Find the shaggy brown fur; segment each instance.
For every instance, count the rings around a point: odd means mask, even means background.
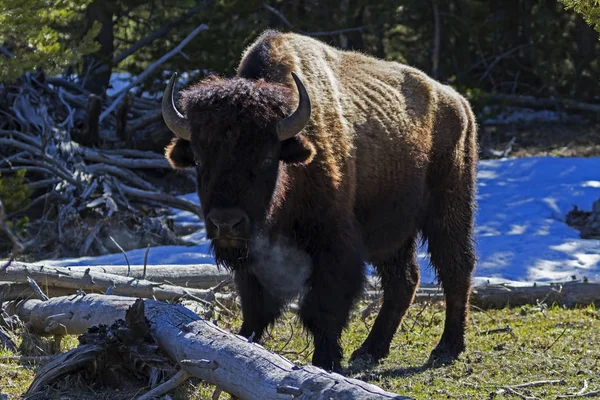
[[[352,306],[363,286],[365,261],[373,264],[381,277],[385,300],[369,336],[352,357],[377,360],[388,355],[390,342],[412,300],[420,278],[415,254],[419,231],[427,241],[432,263],[444,288],[447,303],[445,329],[432,358],[455,359],[464,348],[464,334],[471,275],[475,262],[472,238],[477,151],[475,119],[467,101],[450,87],[440,84],[417,69],[352,52],[341,51],[302,35],[267,31],[245,51],[235,79],[209,79],[182,92],[182,110],[192,122],[192,143],[177,139],[167,149],[167,157],[176,168],[189,167],[191,151],[198,164],[198,192],[206,216],[215,208],[234,208],[246,216],[238,232],[243,242],[212,241],[218,262],[232,267],[242,300],[244,322],[240,334],[248,336],[254,332],[257,337],[278,317],[287,298],[276,294],[268,272],[251,268],[261,252],[295,248],[310,256],[310,275],[289,290],[302,295],[300,316],[306,328],[313,333],[315,344],[313,364],[329,369],[339,370],[342,356],[339,340]],[[290,74],[293,70],[302,80],[313,102],[310,122],[298,136],[279,143],[275,123],[294,109],[298,94]],[[209,220],[207,226],[209,237],[217,237]],[[265,239],[269,245],[257,247],[255,238]],[[287,268],[285,260],[272,268]]]

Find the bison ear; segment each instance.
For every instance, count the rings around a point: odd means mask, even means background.
[[[289,139],[287,139],[281,142],[281,148],[280,157],[281,161],[290,164],[307,164],[311,162],[316,153],[315,147],[302,135],[299,134]]]
[[[165,149],[165,155],[167,159],[173,168],[178,169],[183,169],[191,167],[195,165],[195,162],[192,150],[189,141],[178,138],[174,138],[171,142]]]

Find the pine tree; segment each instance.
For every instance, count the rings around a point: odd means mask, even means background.
[[[62,68],[76,63],[86,54],[96,51],[97,47],[94,38],[100,26],[94,25],[86,32],[81,32],[80,26],[89,0],[0,0],[0,46],[2,62],[0,66],[0,81],[4,83],[12,81],[24,73],[36,69],[42,69],[49,73],[56,73]]]

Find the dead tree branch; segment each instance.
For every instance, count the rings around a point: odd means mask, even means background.
[[[177,46],[151,65],[132,82],[118,93],[116,98],[99,117],[99,121],[102,122],[119,104],[127,94],[130,89],[138,85],[148,77],[157,68],[170,58],[177,54],[196,36],[201,32],[208,29],[208,25],[202,24],[193,31]]]
[[[152,200],[173,207],[192,212],[202,218],[203,217],[202,208],[195,204],[186,200],[178,198],[174,196],[163,193],[153,192],[143,190],[130,187],[126,185],[122,185],[123,192],[127,195],[139,199]]]
[[[186,21],[213,3],[215,2],[206,0],[199,3],[184,14],[184,15],[169,22],[164,26],[138,41],[130,47],[115,56],[112,61],[112,65],[117,65],[125,59],[136,52],[140,49],[150,44],[156,40],[165,36],[175,27]]]

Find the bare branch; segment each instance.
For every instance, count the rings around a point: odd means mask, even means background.
[[[118,248],[122,253],[124,255],[127,266],[128,267],[126,276],[129,277],[131,274],[131,265],[129,261],[128,257],[125,251],[112,236],[108,236],[111,240]]]
[[[47,301],[49,298],[45,295],[41,289],[35,281],[29,277],[27,277],[27,282],[39,299],[43,301]]]
[[[208,6],[213,4],[215,0],[206,0],[199,3],[182,16],[169,22],[164,26],[141,39],[133,45],[115,56],[112,61],[112,65],[116,65],[145,46],[150,44],[155,40],[167,35],[174,27],[179,25],[186,21],[201,11]]]
[[[498,62],[514,53],[515,52],[525,47],[527,47],[531,45],[532,44],[526,43],[517,46],[497,56],[492,63],[490,63],[485,72],[480,78],[479,80],[480,82],[484,80],[495,66]]]
[[[129,158],[117,156],[110,156],[103,153],[103,152],[83,147],[78,147],[83,156],[86,160],[101,163],[112,165],[118,167],[133,169],[170,169],[172,168],[168,161],[164,158],[141,159],[139,158]]]
[[[9,50],[2,46],[0,46],[0,53],[9,58],[14,58],[14,56]]]
[[[122,188],[125,194],[132,197],[148,200],[154,200],[165,204],[174,207],[191,212],[197,215],[201,218],[203,218],[202,208],[195,204],[186,200],[178,198],[174,196],[163,193],[151,192],[133,188],[122,184]]]
[[[159,398],[161,396],[178,387],[190,378],[191,376],[189,373],[183,370],[180,370],[171,378],[167,381],[141,396],[136,400],[147,400]]]
[[[151,151],[147,151],[131,149],[106,149],[101,151],[102,153],[110,156],[122,156],[127,157],[140,158],[164,159],[164,155],[156,153]]]
[[[156,111],[149,113],[144,114],[143,116],[137,119],[130,122],[128,129],[133,132],[143,128],[153,123],[158,122],[162,120],[162,110],[156,110]]]
[[[118,167],[113,165],[99,164],[94,164],[87,167],[87,171],[91,174],[96,176],[100,176],[108,174],[118,177],[127,181],[135,186],[139,187],[139,188],[151,191],[156,191],[156,188],[150,183],[142,179],[133,172],[128,169]]]
[[[131,83],[119,92],[116,99],[112,102],[106,110],[100,115],[99,120],[101,122],[114,110],[127,94],[130,89],[138,85],[150,75],[157,68],[170,58],[177,54],[196,36],[201,32],[208,29],[208,25],[202,24],[193,31],[177,46],[151,65],[143,72]]]
[[[89,92],[81,86],[76,83],[63,79],[59,77],[46,77],[46,82],[55,86],[60,86],[77,92],[86,96],[90,93]]]

